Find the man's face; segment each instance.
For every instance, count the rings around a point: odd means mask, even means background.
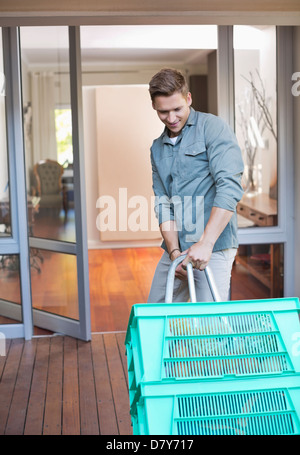
[[[176,92],[172,95],[168,96],[156,96],[152,104],[154,109],[157,111],[158,116],[160,119],[170,131],[170,137],[174,137],[179,135],[187,120],[189,116],[192,100],[190,92],[185,98],[180,92]]]

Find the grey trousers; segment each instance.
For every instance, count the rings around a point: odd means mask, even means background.
[[[212,253],[209,263],[210,268],[214,277],[215,283],[222,301],[228,301],[230,298],[230,286],[232,265],[236,254],[237,248],[232,248]],[[165,296],[167,276],[171,262],[167,253],[164,252],[156,268],[148,299],[148,303],[161,303],[165,302]],[[194,276],[197,302],[208,302],[213,301],[213,297],[209,288],[205,274],[201,271],[194,269]],[[189,298],[188,280],[180,280],[175,277],[173,295],[173,302],[187,302]]]

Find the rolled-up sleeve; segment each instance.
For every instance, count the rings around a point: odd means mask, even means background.
[[[210,172],[215,182],[216,190],[213,206],[222,208],[230,211],[234,211],[244,192],[241,183],[244,167],[241,151],[234,133],[228,125],[220,117],[210,117],[206,125],[205,132]]]

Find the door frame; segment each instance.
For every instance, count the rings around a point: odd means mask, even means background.
[[[74,201],[76,209],[75,215],[76,243],[60,242],[51,240],[29,237],[27,218],[27,207],[23,129],[22,100],[21,92],[22,88],[20,60],[19,27],[3,28],[5,71],[7,82],[7,137],[9,156],[9,173],[13,235],[9,238],[0,238],[0,254],[19,254],[20,262],[20,284],[22,323],[0,325],[0,332],[7,338],[21,337],[27,340],[32,338],[34,324],[51,331],[58,332],[87,341],[91,339],[90,303],[89,284],[87,234],[83,137],[81,74],[80,28],[72,26],[69,31],[70,84],[71,88],[72,128],[74,166]],[[30,247],[39,248],[62,253],[76,255],[78,292],[79,320],[75,320],[37,310],[32,308],[32,300],[30,274]],[[1,306],[7,314],[18,315],[20,312],[19,305],[1,301]]]

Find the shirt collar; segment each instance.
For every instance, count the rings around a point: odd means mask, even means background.
[[[190,113],[186,123],[178,137],[178,138],[182,137],[182,135],[184,132],[187,126],[194,125],[196,122],[196,114],[195,110],[191,107],[190,109]],[[168,143],[172,144],[172,143],[168,134],[168,129],[169,128],[165,127],[162,138],[163,139],[163,143]]]
[[[190,113],[187,121],[185,126],[188,125],[194,125],[196,122],[196,114],[195,110],[191,107],[190,109]]]

